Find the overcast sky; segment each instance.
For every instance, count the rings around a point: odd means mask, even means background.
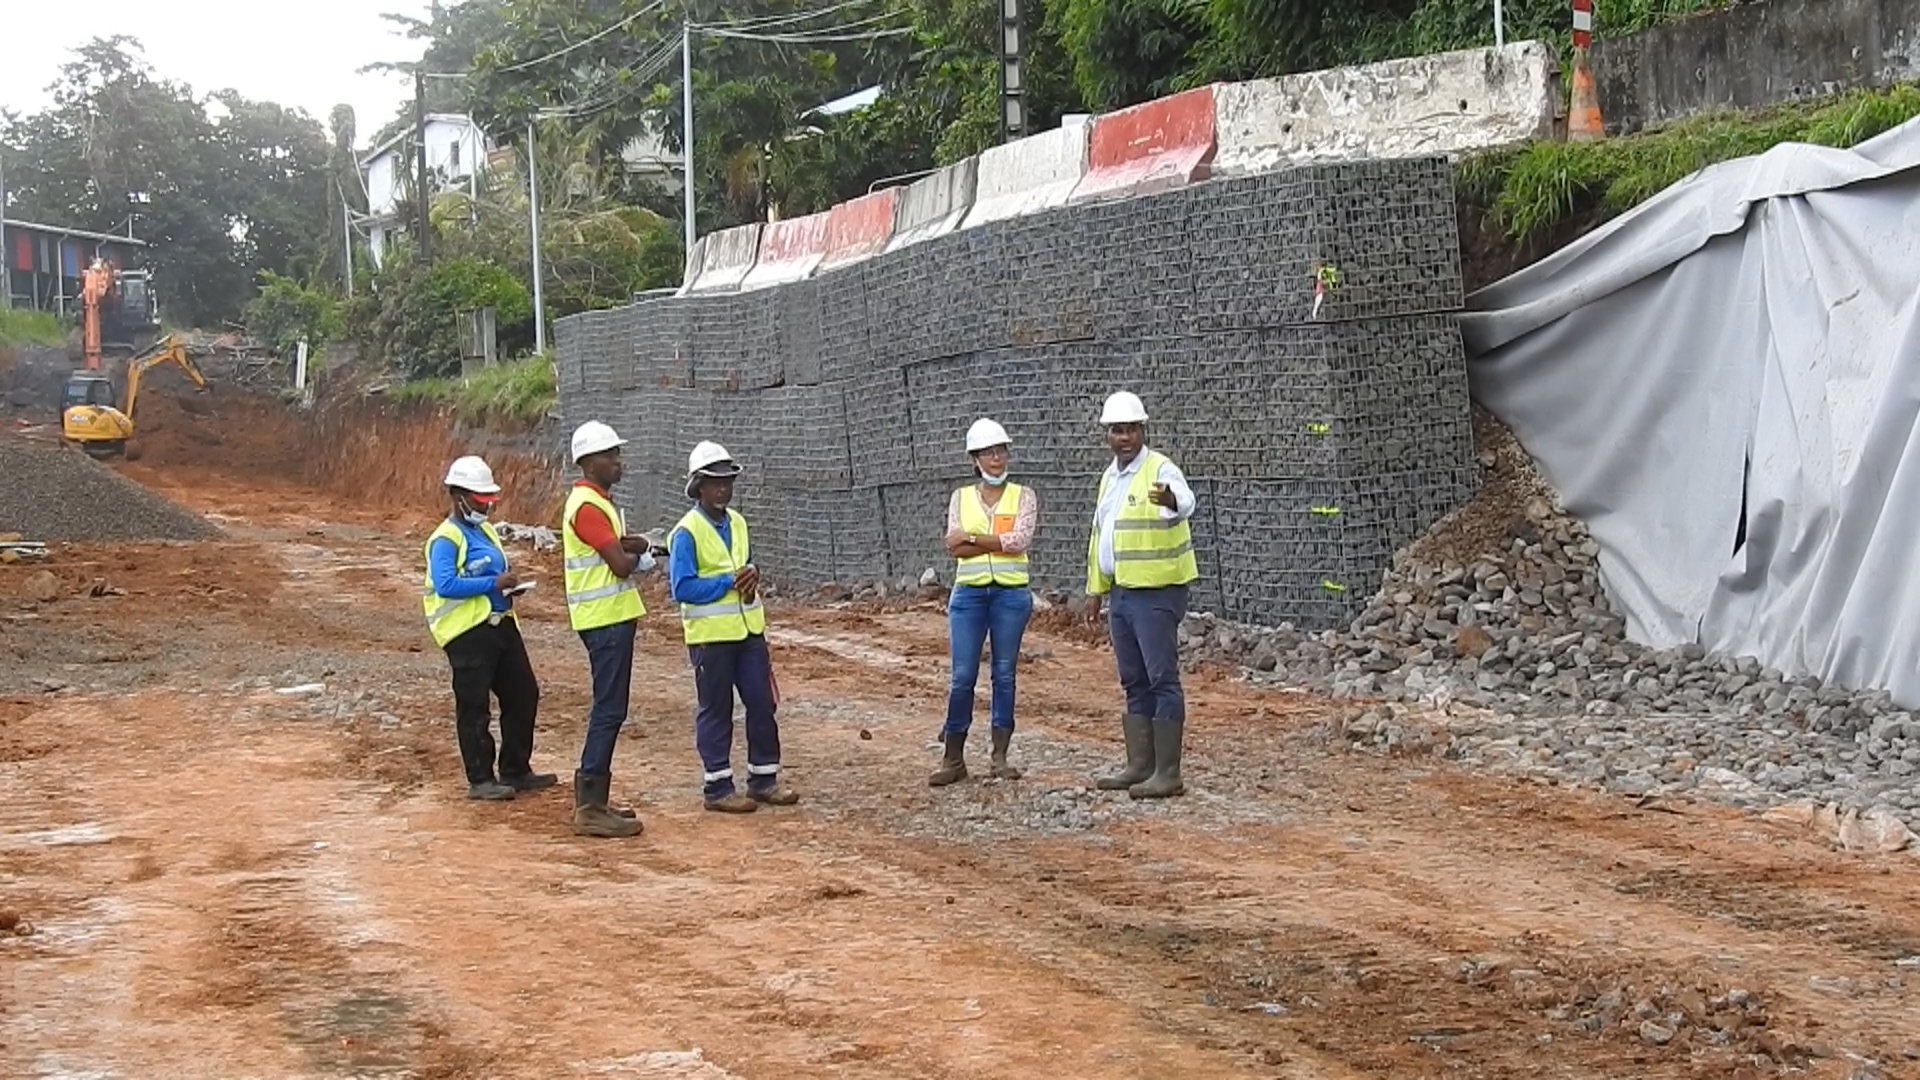
[[[324,124],[333,105],[353,105],[361,144],[411,97],[411,83],[402,76],[355,73],[368,62],[409,60],[418,57],[421,44],[402,37],[381,14],[389,11],[424,17],[430,0],[327,0],[291,3],[275,0],[0,0],[0,107],[27,113],[48,104],[47,86],[58,78],[60,66],[73,58],[72,50],[92,38],[123,34],[138,39],[157,75],[189,84],[198,95],[229,87],[248,97],[304,109]]]

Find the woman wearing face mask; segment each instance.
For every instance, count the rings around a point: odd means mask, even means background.
[[[452,508],[424,546],[427,566],[423,600],[429,631],[449,659],[456,712],[456,732],[471,798],[492,801],[512,800],[516,794],[553,786],[556,775],[532,773],[530,760],[540,691],[517,623],[513,595],[533,585],[513,573],[502,542],[488,519],[500,491],[489,466],[476,455],[454,460],[444,480]],[[496,775],[495,742],[490,730],[490,695],[499,699],[500,737]]]
[[[975,691],[983,646],[991,638],[991,776],[1017,780],[1022,773],[1006,761],[1014,727],[1015,679],[1020,641],[1033,610],[1026,553],[1035,533],[1039,505],[1032,490],[1009,481],[1010,438],[997,422],[982,417],[968,429],[965,448],[972,459],[977,481],[952,493],[947,516],[947,549],[957,560],[955,583],[948,602],[952,675],[940,768],[930,778],[930,786],[941,787],[968,778],[964,751],[972,719]]]

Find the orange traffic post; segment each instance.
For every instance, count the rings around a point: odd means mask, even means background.
[[[1573,57],[1567,131],[1569,142],[1589,142],[1604,138],[1603,121],[1590,60],[1590,50],[1593,19],[1593,0],[1572,0],[1573,26]]]

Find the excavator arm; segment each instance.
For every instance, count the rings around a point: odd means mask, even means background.
[[[143,355],[129,362],[127,369],[126,394],[122,411],[131,420],[138,395],[144,375],[155,367],[165,364],[173,364],[179,367],[202,393],[208,389],[208,382],[192,360],[186,347],[175,336],[169,336],[157,350]]]

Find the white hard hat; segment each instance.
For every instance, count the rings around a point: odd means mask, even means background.
[[[480,456],[462,456],[451,463],[444,481],[446,486],[478,494],[496,494],[501,490],[494,478],[491,468]]]
[[[587,421],[576,428],[571,439],[571,452],[573,460],[577,463],[584,457],[623,445],[627,442],[618,436],[611,427],[601,421]]]
[[[975,421],[968,430],[966,437],[966,451],[971,454],[996,446],[1011,445],[1011,439],[1003,427],[992,419],[982,418]]]
[[[738,476],[744,468],[733,461],[730,454],[723,445],[710,441],[702,441],[694,447],[689,456],[686,492],[688,498],[694,498],[697,481],[701,476],[718,477]]]
[[[1145,423],[1148,418],[1145,408],[1140,398],[1131,392],[1121,391],[1112,394],[1106,399],[1099,423],[1103,425],[1134,423]]]

